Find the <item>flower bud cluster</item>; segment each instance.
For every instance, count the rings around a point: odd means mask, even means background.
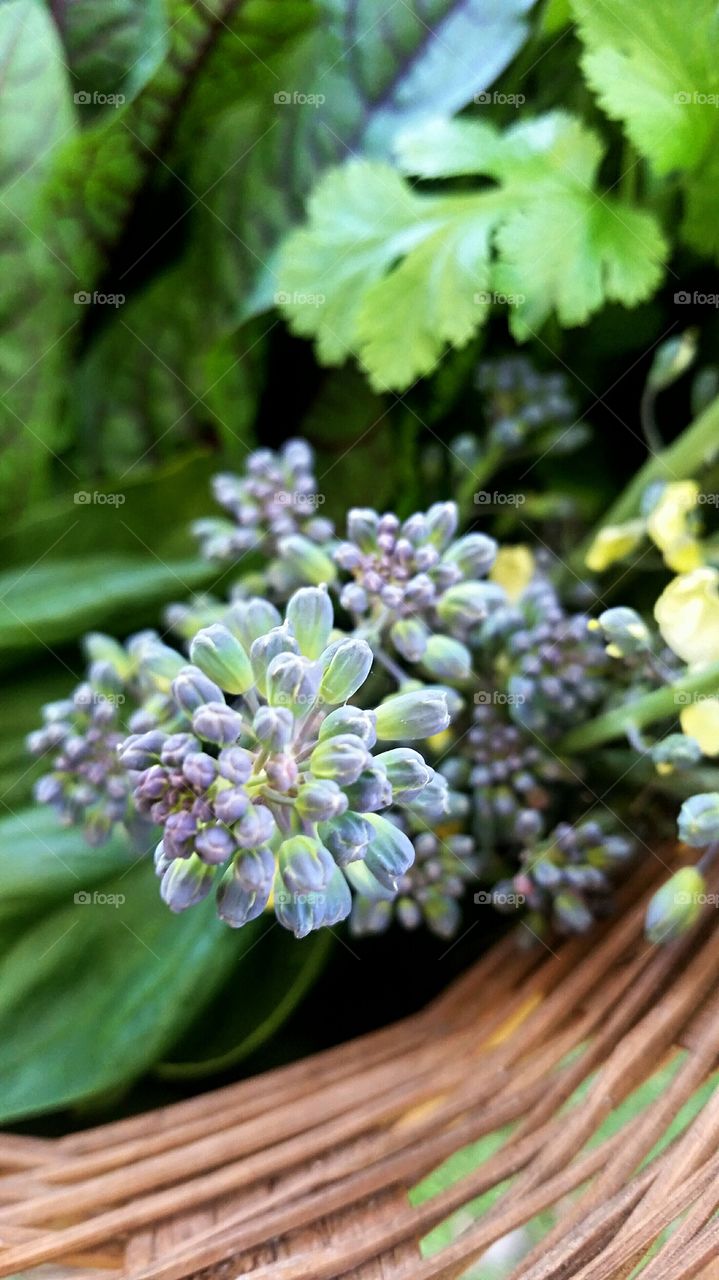
[[[537,576],[517,602],[495,609],[479,630],[478,643],[485,652],[501,653],[500,669],[505,675],[505,691],[512,720],[550,741],[592,713],[607,697],[609,690],[608,676],[610,661],[601,642],[588,628],[589,617],[581,613],[567,613],[553,585],[544,576]]]
[[[334,549],[336,564],[353,579],[341,588],[340,603],[357,620],[367,624],[369,633],[388,638],[399,656],[411,664],[419,663],[431,677],[459,684],[470,678],[472,655],[465,641],[470,630],[486,617],[497,593],[484,579],[494,563],[497,543],[484,533],[471,533],[455,540],[459,514],[455,502],[436,503],[425,513],[416,513],[403,522],[393,513],[380,514],[370,508],[352,508],[347,519],[347,539]]]
[[[183,662],[150,631],[133,636],[124,647],[106,635],[94,634],[87,636],[85,646],[89,662],[86,679],[79,684],[70,698],[44,705],[42,727],[29,735],[26,743],[31,754],[39,759],[47,758],[52,768],[35,783],[35,798],[56,808],[65,825],[81,825],[85,839],[93,847],[106,842],[116,823],[126,823],[138,837],[143,833],[133,822],[133,812],[129,802],[131,786],[128,775],[118,756],[118,748],[130,728],[141,729],[168,719],[172,712],[168,700],[169,681]]]
[[[610,821],[588,819],[575,824],[560,822],[545,840],[529,845],[520,855],[520,869],[511,879],[498,883],[494,890],[494,899],[499,909],[513,909],[518,905],[529,909],[539,926],[550,921],[562,932],[585,932],[597,917],[606,913],[610,906],[610,897],[614,875],[628,863],[635,849],[633,839],[612,833]]]
[[[321,499],[314,473],[314,461],[311,448],[304,440],[289,440],[278,452],[262,448],[250,454],[243,474],[221,473],[213,479],[213,494],[230,518],[214,518],[197,520],[192,529],[199,540],[203,554],[210,559],[224,562],[237,559],[255,548],[271,557],[276,555],[283,539],[298,537],[318,546],[332,538],[333,524],[318,513]]]
[[[426,829],[414,835],[415,861],[406,873],[399,878],[397,896],[393,899],[373,899],[359,895],[355,900],[351,920],[351,929],[358,936],[384,932],[395,918],[404,929],[413,930],[423,925],[438,936],[447,939],[455,935],[461,920],[461,901],[465,894],[467,883],[477,878],[479,867],[475,842],[470,835],[455,833],[444,835],[437,831]]]
[[[488,422],[487,441],[505,451],[522,448],[531,439],[541,437],[542,445],[567,452],[578,447],[587,439],[588,431],[582,424],[572,423],[576,416],[576,402],[569,392],[568,378],[562,372],[542,373],[526,356],[520,355],[482,362],[478,369],[477,386],[484,396],[484,415]]]
[[[411,841],[382,811],[424,801],[436,817],[446,803],[446,787],[416,749],[389,744],[423,738],[445,729],[450,721],[445,692],[428,686],[388,698],[374,710],[364,710],[347,702],[364,686],[374,658],[365,640],[335,632],[332,603],[325,587],[305,587],[292,594],[283,621],[272,605],[259,599],[236,604],[231,626],[219,622],[199,631],[191,642],[190,659],[172,682],[172,698],[183,727],[170,733],[155,729],[128,737],[119,756],[133,778],[136,810],[164,829],[155,857],[163,898],[174,911],[184,910],[216,888],[218,915],[237,928],[273,905],[279,922],[299,936],[347,917],[351,907],[351,887],[369,897],[395,896],[398,881],[415,858]]]

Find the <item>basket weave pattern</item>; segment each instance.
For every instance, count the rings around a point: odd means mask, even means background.
[[[0,1273],[98,1280],[163,1280],[250,1276],[255,1280],[455,1280],[493,1243],[553,1206],[556,1225],[514,1271],[512,1280],[617,1280],[628,1277],[655,1241],[662,1243],[641,1273],[643,1280],[713,1280],[719,1270],[719,1091],[709,1092],[703,1106],[650,1162],[644,1163],[678,1112],[715,1071],[719,1054],[719,932],[708,919],[694,936],[660,950],[647,946],[641,928],[653,871],[643,871],[626,892],[621,914],[598,932],[550,949],[521,950],[509,935],[422,1014],[315,1057],[163,1109],[56,1140],[0,1136]],[[509,1134],[493,1155],[439,1194],[413,1205],[407,1191],[461,1147],[506,1126]],[[440,1252],[424,1257],[418,1242],[452,1212],[509,1178],[509,1187]],[[598,1142],[591,1140],[613,1109],[674,1056],[678,1068],[645,1108]],[[585,1081],[580,1101],[566,1105]]]

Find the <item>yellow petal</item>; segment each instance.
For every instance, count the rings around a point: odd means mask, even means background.
[[[644,522],[640,519],[635,519],[619,525],[607,526],[597,534],[586,556],[586,565],[593,572],[602,572],[612,564],[625,558],[637,547],[644,533]]]
[[[647,519],[647,530],[652,540],[662,553],[668,566],[678,572],[688,572],[702,564],[701,548],[693,534],[691,518],[696,509],[699,495],[699,486],[695,480],[686,480],[667,484]]]
[[[510,601],[514,602],[523,594],[535,573],[535,560],[530,548],[523,544],[517,546],[500,548],[489,576],[492,581],[503,588]]]
[[[706,697],[695,701],[684,707],[680,715],[680,720],[683,732],[697,741],[704,755],[711,756],[719,756],[719,698],[713,697]]]
[[[671,649],[690,666],[703,666],[719,660],[719,570],[706,566],[678,576],[670,582],[656,603],[654,614],[662,636]]]

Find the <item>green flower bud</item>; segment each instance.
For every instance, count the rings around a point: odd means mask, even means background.
[[[360,813],[374,812],[386,808],[392,801],[392,790],[391,785],[384,770],[373,763],[371,767],[364,770],[355,783],[346,785],[344,789],[347,796],[350,808]]]
[[[395,622],[390,631],[390,637],[398,653],[408,661],[413,663],[421,660],[426,649],[429,632],[426,626],[419,618],[405,618]]]
[[[175,701],[180,708],[190,715],[206,703],[220,703],[224,701],[223,691],[198,668],[193,666],[184,666],[172,683],[172,692]]]
[[[358,737],[348,734],[329,738],[318,743],[310,756],[309,765],[312,772],[316,777],[332,779],[342,786],[354,783],[371,761],[371,756],[362,740]]]
[[[374,832],[367,819],[358,813],[349,811],[319,825],[318,832],[321,840],[331,853],[339,866],[343,867],[363,857]]]
[[[655,944],[674,940],[688,932],[700,916],[707,888],[703,876],[695,867],[685,867],[676,872],[654,895],[649,904],[645,920],[645,927],[648,938]]]
[[[719,792],[694,795],[683,803],[679,817],[679,837],[684,843],[696,847],[707,845],[719,839]]]
[[[255,683],[252,665],[248,655],[240,642],[227,627],[218,622],[196,633],[191,643],[190,650],[191,661],[230,694],[237,695],[247,692]]]
[[[287,626],[282,626],[274,629],[259,637],[253,642],[250,651],[250,658],[255,678],[256,686],[263,697],[267,697],[267,671],[274,658],[283,653],[299,654],[299,647],[295,639],[291,634]]]
[[[496,541],[487,535],[480,533],[470,533],[454,542],[447,550],[444,555],[444,560],[456,565],[460,568],[465,578],[475,578],[483,576],[488,573],[494,563],[498,548]]]
[[[381,766],[385,771],[392,787],[393,800],[400,803],[407,802],[417,797],[432,780],[434,776],[434,771],[417,751],[406,747],[399,747],[380,754],[375,757],[375,763]]]
[[[350,862],[344,869],[344,873],[357,894],[375,901],[394,901],[396,894],[396,888],[390,888],[380,882],[370,869],[364,860]]]
[[[361,739],[369,749],[376,743],[375,717],[374,712],[361,709],[352,705],[339,706],[325,718],[320,727],[318,736],[320,741],[339,735],[350,734]]]
[[[354,543],[364,552],[370,552],[377,548],[377,530],[379,519],[377,512],[369,508],[353,508],[348,512],[347,523],[347,534],[349,541]]]
[[[150,638],[142,643],[137,650],[143,674],[152,677],[157,688],[164,692],[169,691],[172,682],[186,664],[183,656],[169,646],[165,645],[157,638]]]
[[[367,867],[377,880],[388,889],[396,890],[398,878],[406,873],[414,862],[415,852],[412,842],[394,823],[375,813],[369,813],[366,819],[374,829],[374,835],[365,854],[365,862]]]
[[[326,587],[308,587],[297,590],[287,603],[286,618],[297,641],[302,654],[311,659],[319,658],[327,646],[333,625],[333,607]]]
[[[379,739],[399,741],[428,738],[447,728],[450,722],[446,693],[428,685],[420,691],[396,694],[384,701],[376,710],[377,735]]]
[[[472,657],[466,646],[459,641],[447,636],[436,634],[429,637],[422,661],[424,668],[434,677],[438,679],[462,682],[468,679],[471,674]]]
[[[498,584],[471,581],[457,584],[447,589],[443,594],[437,604],[437,613],[444,625],[451,629],[467,629],[485,620],[492,608],[505,600],[505,593]]]
[[[702,758],[702,751],[697,741],[690,736],[680,733],[675,733],[656,743],[651,750],[651,757],[659,773],[664,775],[690,768],[698,764]]]
[[[302,938],[323,926],[330,927],[346,917],[351,909],[351,894],[341,871],[335,867],[331,878],[323,890],[304,892],[296,892],[289,889],[278,869],[274,885],[275,913],[280,924],[294,933],[295,937]]]
[[[269,849],[256,849],[242,852],[236,856],[221,878],[217,893],[217,909],[219,917],[231,927],[238,928],[261,915],[267,906],[272,885],[275,868],[274,856]]]
[[[647,651],[651,646],[651,635],[645,623],[635,610],[627,607],[614,607],[603,612],[597,620],[592,620],[589,624],[590,630],[601,630],[608,643],[606,652],[612,657],[621,658]]]
[[[215,875],[215,868],[204,863],[197,854],[193,853],[187,858],[174,858],[162,876],[160,888],[161,897],[173,912],[178,913],[202,901],[210,891]]]
[[[362,686],[368,675],[373,661],[372,651],[366,641],[356,638],[350,638],[338,642],[324,668],[319,690],[320,699],[330,704],[344,703]]]
[[[100,662],[109,663],[120,677],[124,679],[129,675],[131,665],[128,655],[122,645],[113,638],[102,633],[94,632],[86,635],[83,640],[82,646],[89,662]]]
[[[318,840],[302,835],[289,837],[280,845],[278,853],[278,865],[285,887],[294,893],[309,893],[324,890],[335,870],[335,864],[329,852]]]
[[[454,501],[447,501],[433,504],[426,514],[427,523],[429,532],[429,542],[442,552],[450,543],[457,528],[459,516],[457,505]]]
[[[259,597],[252,597],[246,600],[241,600],[232,604],[226,614],[224,620],[229,629],[239,638],[248,653],[254,641],[268,632],[281,626],[282,620],[278,610],[268,601]]]
[[[322,823],[344,813],[349,805],[346,797],[336,782],[330,779],[323,778],[313,780],[301,786],[295,801],[295,808],[301,818],[309,822]]]
[[[337,570],[333,561],[318,545],[302,535],[297,534],[280,538],[279,549],[281,558],[299,578],[318,586],[324,583],[332,583],[335,579]]]
[[[284,653],[275,657],[269,665],[266,678],[268,703],[273,706],[286,707],[296,716],[303,716],[317,699],[320,676],[320,671],[317,665],[306,658],[293,654]]]

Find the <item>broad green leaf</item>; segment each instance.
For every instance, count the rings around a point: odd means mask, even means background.
[[[6,1122],[64,1107],[114,1088],[129,1085],[169,1049],[208,1002],[258,935],[261,920],[234,932],[217,920],[212,897],[177,917],[160,900],[151,859],[146,859],[93,888],[73,888],[66,901],[31,925],[0,957],[0,1043],[4,1044],[0,1070],[0,1120]]]
[[[112,876],[128,871],[134,864],[139,854],[120,833],[99,849],[90,849],[77,829],[60,827],[56,813],[48,807],[32,807],[9,813],[3,797],[0,801],[0,919],[2,926],[15,917],[31,917],[34,925],[52,901],[71,900],[73,893],[91,889]]]
[[[300,1004],[319,976],[329,957],[334,941],[332,930],[320,930],[299,942],[271,917],[262,922],[264,931],[240,960],[238,967],[205,1013],[199,1026],[193,1027],[173,1051],[172,1060],[160,1065],[158,1072],[161,1076],[173,1079],[190,1078],[224,1070],[248,1058],[274,1036]]]
[[[195,587],[208,582],[217,573],[198,560],[163,563],[156,559],[96,555],[79,559],[31,565],[25,570],[17,568],[0,575],[0,653],[9,654],[43,648],[71,639],[88,629],[116,625],[128,632],[151,606],[189,595]]]
[[[693,169],[709,156],[718,136],[717,107],[719,88],[719,17],[714,0],[642,0],[641,4],[626,5],[617,0],[572,0],[578,30],[586,50],[581,64],[607,115],[622,122],[637,150],[651,161],[657,173],[665,174],[674,169]]]
[[[67,337],[78,317],[71,303],[75,284],[72,269],[50,248],[41,214],[40,193],[58,147],[76,128],[59,38],[49,15],[36,0],[8,0],[0,6],[0,135],[3,144],[0,153],[0,508],[18,509],[45,487],[54,452],[62,443],[59,425],[62,359]]]
[[[560,111],[511,128],[503,136],[482,123],[433,124],[429,135],[445,143],[446,169],[432,163],[431,147],[416,134],[405,134],[397,146],[406,166],[419,168],[423,176],[476,172],[486,180],[473,194],[419,195],[386,164],[357,160],[329,173],[308,202],[308,224],[289,237],[279,266],[281,308],[296,333],[315,338],[320,361],[334,364],[354,355],[376,389],[403,389],[435,367],[447,345],[462,347],[482,323],[492,303],[508,304],[514,334],[524,339],[554,313],[563,325],[580,325],[609,300],[633,306],[658,287],[667,246],[653,217],[594,189],[603,151],[597,136],[572,117]]]
[[[111,0],[100,6],[92,0],[54,0],[50,7],[61,34],[68,62],[74,78],[75,100],[80,108],[89,112],[103,106],[113,107],[118,103],[106,99],[119,96],[123,100],[133,98],[155,71],[166,51],[167,29],[163,0]]]

